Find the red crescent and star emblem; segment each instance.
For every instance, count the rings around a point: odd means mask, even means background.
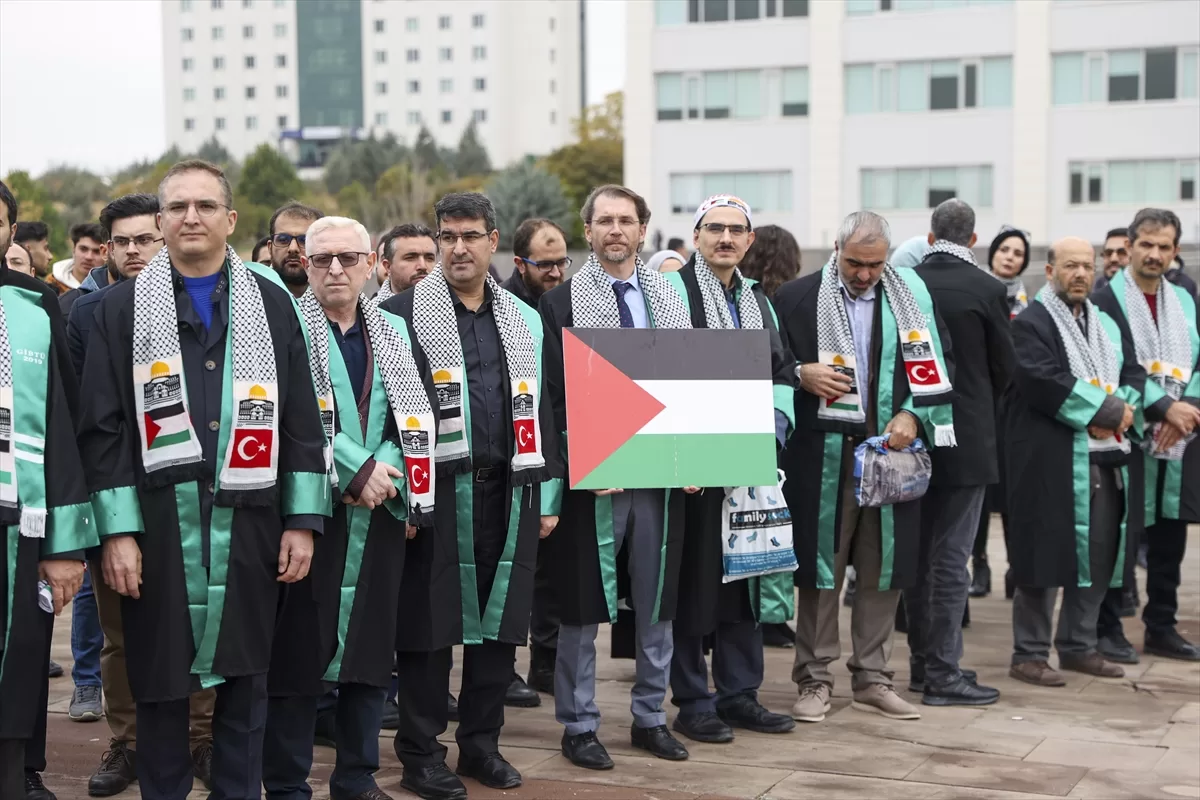
[[[235,431],[233,451],[230,462],[231,468],[270,468],[271,445],[273,438],[273,432],[269,430],[248,430],[246,431]]]
[[[513,422],[517,449],[518,454],[534,453],[536,450],[536,438],[534,424],[534,420],[530,419],[518,419]]]

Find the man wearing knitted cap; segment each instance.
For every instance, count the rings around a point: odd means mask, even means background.
[[[722,517],[725,489],[716,486],[685,498],[685,531],[679,579],[679,602],[674,628],[675,647],[671,667],[672,702],[680,708],[672,727],[694,741],[730,742],[734,727],[765,733],[786,733],[796,725],[790,716],[772,713],[758,702],[757,693],[764,676],[762,625],[784,623],[791,618],[793,606],[793,578],[788,572],[723,583]],[[693,238],[695,253],[679,273],[685,288],[693,328],[764,329],[769,332],[776,397],[776,434],[780,449],[792,427],[795,361],[780,337],[774,311],[758,282],[743,277],[737,266],[754,240],[749,204],[728,194],[708,198],[696,211]],[[704,653],[704,638],[713,635],[713,679],[718,692],[710,693]]]
[[[854,448],[868,436],[888,435],[888,447],[902,449],[920,437],[927,447],[954,445],[949,336],[922,280],[913,270],[896,270],[886,261],[891,237],[886,219],[862,210],[847,216],[839,229],[835,254],[821,271],[784,285],[774,299],[786,338],[798,360],[799,391],[794,394],[796,429],[780,459],[788,478],[783,490],[792,515],[799,592],[793,677],[800,693],[791,715],[799,721],[820,722],[829,711],[833,679],[828,665],[840,655],[837,621],[839,593],[847,564],[854,564],[859,581],[853,608],[851,674],[855,709],[895,719],[919,719],[919,712],[894,691],[888,664],[899,590],[914,585],[918,563],[920,504],[917,500],[878,508],[859,508],[855,497]]]

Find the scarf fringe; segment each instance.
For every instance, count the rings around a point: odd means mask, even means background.
[[[473,472],[472,464],[469,457],[464,457],[445,461],[436,462],[435,469],[435,473],[437,477],[452,477],[461,474],[465,474]]]
[[[511,472],[510,477],[510,484],[513,486],[523,486],[536,484],[544,482],[551,478],[548,468],[544,467],[529,468],[517,471]]]
[[[410,508],[408,518],[406,522],[420,528],[428,528],[435,526],[435,514],[436,508],[423,508],[419,511],[415,511]]]
[[[938,425],[934,424],[935,434],[935,446],[939,448],[946,447],[957,447],[957,441],[953,424],[947,425]]]
[[[233,508],[264,508],[276,506],[279,501],[280,493],[277,482],[270,487],[252,490],[236,490],[218,489],[214,498],[215,505]]]
[[[209,481],[213,480],[212,472],[203,461],[196,461],[167,467],[144,474],[141,483],[142,488],[147,491],[152,491],[192,481]]]

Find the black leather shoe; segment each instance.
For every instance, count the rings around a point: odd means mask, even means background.
[[[991,687],[979,686],[972,681],[968,680],[964,677],[946,684],[938,685],[925,685],[921,703],[931,706],[977,706],[988,705],[996,702],[1000,695],[999,691]]]
[[[351,800],[394,800],[393,797],[377,787],[372,787],[367,790],[351,798]]]
[[[33,771],[25,770],[25,800],[57,800],[56,795],[44,786],[40,773]]]
[[[1200,661],[1200,647],[1184,639],[1174,628],[1159,630],[1146,629],[1144,641],[1144,654],[1189,661]]]
[[[1140,601],[1138,591],[1136,586],[1123,587],[1121,593],[1121,603],[1120,616],[1124,618],[1130,618],[1136,616]]]
[[[200,781],[206,789],[211,791],[211,777],[213,754],[213,746],[210,740],[197,744],[191,751],[194,777]]]
[[[505,693],[504,705],[509,707],[530,708],[540,706],[541,699],[537,692],[525,683],[523,679],[514,672]]]
[[[648,728],[633,725],[631,729],[631,743],[633,747],[645,750],[662,759],[673,761],[681,761],[688,759],[688,753],[685,747],[673,737],[665,725],[661,725]]]
[[[498,753],[488,755],[482,759],[477,759],[460,756],[456,770],[459,775],[472,778],[487,787],[500,790],[516,788],[522,785],[522,778],[519,772]]]
[[[979,598],[988,596],[991,591],[991,570],[986,558],[975,559],[973,565],[972,581],[967,595],[972,598]]]
[[[1014,596],[1016,586],[1015,577],[1010,567],[1005,574],[1005,599],[1012,600]]]
[[[732,727],[770,734],[791,732],[796,724],[791,716],[772,713],[754,699],[746,695],[741,695],[718,704],[717,713],[721,720]]]
[[[795,641],[795,633],[791,627],[786,623],[780,623],[776,624],[766,624],[762,626],[763,636],[763,643],[765,647],[784,648],[793,648]]]
[[[393,700],[385,700],[381,724],[381,728],[385,730],[394,730],[398,729],[399,723],[399,711],[397,701]]]
[[[49,662],[48,673],[48,678],[58,678],[63,676],[64,672],[63,666],[52,660]]]
[[[459,713],[458,702],[454,695],[450,693],[447,700],[448,707],[447,714],[448,721],[459,721]]]
[[[110,797],[121,793],[136,780],[135,755],[125,742],[112,742],[109,749],[104,753],[100,766],[88,780],[88,795],[92,797]]]
[[[1111,662],[1123,664],[1139,664],[1139,657],[1135,649],[1122,632],[1119,630],[1099,638],[1096,649],[1105,659]]]
[[[925,688],[925,679],[924,666],[913,668],[909,686],[909,690],[919,694],[924,692]],[[977,683],[977,671],[968,669],[960,669],[963,679],[973,684]]]
[[[527,684],[537,692],[554,696],[554,672],[556,660],[556,651],[537,647],[531,648],[530,667],[527,678]]]
[[[460,778],[448,769],[444,762],[436,765],[417,768],[405,767],[400,786],[425,800],[467,800],[467,791]]]
[[[693,714],[680,714],[676,716],[672,726],[674,730],[695,741],[710,743],[725,743],[733,741],[734,735],[732,728],[727,724],[714,712],[701,712]]]
[[[569,735],[564,732],[561,743],[561,750],[563,755],[576,766],[594,770],[608,770],[613,768],[614,763],[604,747],[597,738],[594,732],[586,732],[575,735]]]

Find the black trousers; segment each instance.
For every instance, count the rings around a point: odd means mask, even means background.
[[[405,767],[418,768],[444,763],[447,750],[436,738],[447,730],[447,701],[452,650],[446,648],[431,652],[397,652],[398,703],[400,720],[394,742],[396,755]],[[456,734],[460,755],[479,759],[498,752],[498,737],[504,722],[504,693],[511,679],[515,645],[486,640],[481,644],[464,646],[462,684],[459,696],[459,723]]]
[[[539,543],[534,579],[534,592],[532,604],[530,626],[530,636],[532,648],[553,652],[557,649],[557,645],[560,616],[555,595],[552,576],[553,560],[549,553],[551,545],[546,545],[551,539],[543,539]]]
[[[21,739],[0,739],[0,798],[24,798],[25,794],[24,776],[25,772],[25,754],[26,741]]]
[[[47,767],[46,749],[47,731],[48,696],[50,651],[48,646],[43,657],[43,662],[39,672],[40,678],[40,697],[38,705],[39,711],[31,738],[24,742],[24,771],[43,773]],[[54,615],[46,615],[46,625],[52,637],[54,619]]]
[[[267,674],[229,678],[217,687],[213,723],[212,800],[259,800],[262,790],[263,741],[268,707]],[[137,702],[138,743],[137,774],[142,800],[185,800],[192,787],[192,762],[189,743],[190,698],[154,703]]]
[[[1097,638],[1123,632],[1120,614],[1124,604],[1124,590],[1131,589],[1137,593],[1136,568],[1136,555],[1140,538],[1136,533],[1132,535],[1126,533],[1133,541],[1127,543],[1122,587],[1108,588],[1102,601],[1098,618],[1097,631]]]
[[[972,551],[972,557],[977,560],[986,557],[989,538],[990,513],[985,502],[985,506],[981,514]],[[1003,534],[1007,551],[1008,540],[1007,533],[1007,514],[1003,513],[1001,517]]]
[[[1175,628],[1178,603],[1177,591],[1181,580],[1181,564],[1186,550],[1187,534],[1187,522],[1160,518],[1157,522],[1146,529],[1147,557],[1147,598],[1142,617],[1147,631],[1161,632]]]

